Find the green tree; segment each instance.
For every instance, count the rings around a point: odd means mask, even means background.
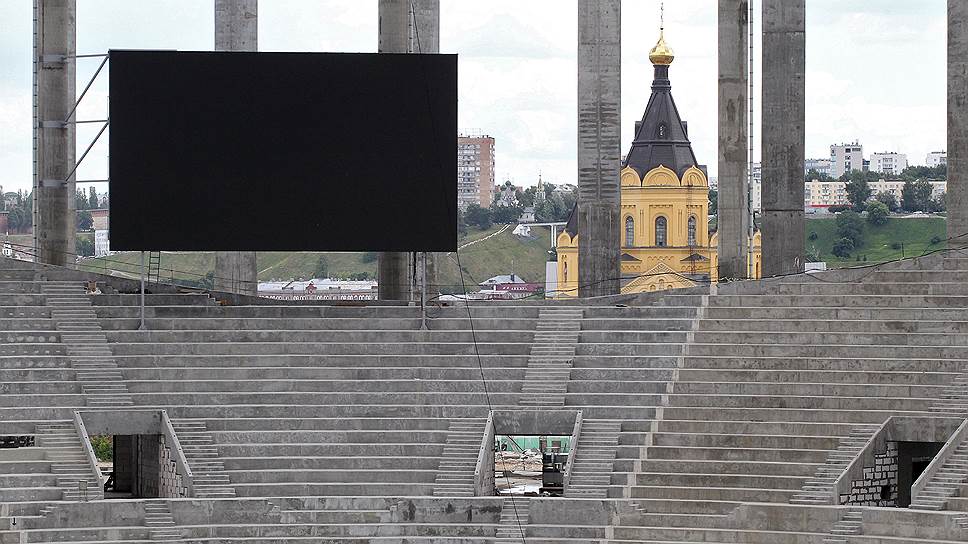
[[[94,256],[95,246],[93,240],[86,236],[82,237],[80,236],[76,238],[75,244],[76,254],[80,256],[89,257]]]
[[[832,178],[828,174],[819,172],[815,169],[809,169],[805,176],[805,181],[809,182],[814,180],[823,181],[830,181]]]
[[[89,209],[99,209],[99,200],[97,192],[94,186],[89,187],[89,194],[88,199]]]
[[[490,210],[482,207],[476,204],[472,204],[467,207],[464,216],[467,224],[475,226],[482,230],[486,230],[492,226],[492,220]]]
[[[835,242],[832,249],[832,254],[843,259],[849,258],[851,253],[854,249],[854,242],[849,238],[844,237]]]
[[[82,210],[77,212],[77,229],[81,231],[88,231],[92,229],[93,225],[93,219],[91,213],[87,210]]]
[[[718,214],[718,190],[710,189],[708,193],[709,207],[708,213],[712,215]]]
[[[89,208],[89,200],[87,195],[80,189],[76,189],[75,196],[75,209],[79,211],[80,210],[85,210]]]
[[[90,437],[91,445],[98,460],[103,462],[105,461],[113,461],[113,436],[109,435],[94,435]]]
[[[861,247],[863,244],[863,220],[857,212],[849,211],[845,211],[838,215],[836,222],[836,228],[837,236],[851,240],[852,244],[852,249]]]
[[[931,184],[926,180],[923,179],[915,181],[905,181],[902,191],[902,199],[901,206],[904,210],[912,212],[917,211],[925,211],[929,209],[930,205],[932,189]]]
[[[872,189],[869,186],[867,180],[860,176],[855,176],[845,184],[845,190],[849,201],[855,211],[861,211],[865,209],[866,204],[872,193]]]
[[[901,174],[901,179],[912,181],[923,179],[947,179],[947,165],[940,165],[936,167],[918,166],[908,166]]]
[[[889,213],[888,207],[884,203],[877,201],[870,203],[867,208],[867,214],[868,212],[867,220],[871,225],[878,226],[888,223]]]
[[[883,191],[876,194],[875,196],[875,200],[883,204],[887,207],[890,212],[895,212],[899,209],[899,205],[896,197],[891,193],[887,191]]]
[[[320,255],[315,265],[312,277],[322,279],[329,277],[328,268],[328,261],[325,255]]]

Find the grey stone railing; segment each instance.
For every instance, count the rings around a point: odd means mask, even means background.
[[[577,411],[575,419],[575,424],[570,439],[570,447],[564,471],[562,489],[562,494],[564,494],[569,484],[578,449],[578,440],[581,432],[582,420],[582,411]]]
[[[179,473],[182,475],[182,484],[185,485],[187,497],[195,497],[194,482],[194,477],[170,419],[166,410],[161,410],[161,429],[162,433],[165,438]]]
[[[80,440],[82,449],[87,457],[92,473],[98,496],[102,492],[104,481],[98,466],[98,462],[92,446],[91,440],[85,425],[80,415],[80,411],[74,411],[74,426]],[[89,486],[85,480],[85,490],[80,490],[80,483],[84,480],[79,480],[78,487],[81,492],[86,493]]]
[[[920,494],[928,483],[943,466],[963,441],[968,440],[968,419],[965,419],[957,429],[946,442],[942,448],[935,456],[931,462],[922,473],[916,482],[912,485],[911,494],[911,503],[916,502]]]
[[[893,427],[893,418],[887,418],[880,426],[835,481],[832,488],[831,504],[840,505],[840,496],[844,494],[850,494],[853,480],[862,480],[864,468],[875,464],[875,454],[879,451],[886,451],[890,431]]]
[[[495,469],[494,442],[495,438],[494,417],[493,412],[489,412],[479,452],[474,475],[474,487],[476,496],[489,496],[493,495],[495,486],[494,477]]]

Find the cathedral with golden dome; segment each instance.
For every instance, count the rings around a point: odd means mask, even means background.
[[[622,293],[638,293],[686,287],[718,281],[717,236],[708,230],[708,182],[706,168],[697,161],[689,139],[687,123],[681,119],[671,92],[669,71],[675,55],[664,39],[664,29],[660,29],[660,38],[649,54],[655,73],[651,95],[642,118],[635,126],[635,138],[623,162],[620,177],[621,187],[620,214]],[[577,297],[579,281],[577,213],[573,212],[569,222],[557,238],[557,298]],[[754,277],[760,278],[761,262],[760,235],[758,231],[754,236],[750,267]]]

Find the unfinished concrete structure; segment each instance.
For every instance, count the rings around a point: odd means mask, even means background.
[[[441,308],[423,331],[418,308],[399,306],[330,306],[273,302],[225,294],[158,292],[147,295],[147,331],[139,331],[137,282],[0,259],[0,444],[0,542],[143,542],[161,540],[228,543],[377,542],[597,542],[945,543],[968,540],[968,324],[963,317],[968,304],[968,258],[952,254],[926,257],[872,270],[831,272],[681,291],[600,299],[593,304],[503,303]],[[563,498],[494,496],[493,436],[526,432],[569,433],[573,439]],[[136,466],[139,484],[122,496],[104,492],[88,443],[91,434],[115,434],[119,444],[116,476],[128,482]],[[103,295],[85,295],[86,279],[98,280]]]
[[[578,0],[578,176],[579,194],[577,206],[579,235],[582,242],[579,248],[579,297],[617,294],[620,289],[620,227],[619,223],[621,150],[620,134],[621,122],[621,0]]]
[[[382,53],[412,53],[416,52],[435,53],[440,52],[440,0],[426,0],[414,2],[407,0],[379,0],[377,33],[378,51]],[[410,300],[410,286],[415,276],[410,273],[412,265],[410,252],[380,252],[377,263],[377,276],[380,300]],[[428,255],[428,284],[434,285],[436,277],[435,259]]]
[[[947,232],[951,244],[960,247],[968,246],[968,4],[957,0],[948,0],[948,106],[947,110],[948,164],[948,184],[946,202],[948,207],[947,224]]]
[[[805,116],[805,0],[762,0],[763,47],[762,110],[762,226],[763,276],[769,276],[802,272],[804,268],[805,243],[804,236],[805,225],[803,192],[804,188]]]
[[[664,543],[895,544],[911,542],[942,544],[968,541],[968,256],[952,251],[865,270],[844,270],[648,295],[620,296],[567,304],[517,302],[443,307],[422,331],[419,309],[402,306],[349,306],[282,303],[224,293],[182,293],[160,286],[147,297],[147,331],[139,331],[138,286],[132,281],[0,258],[0,472],[0,544],[46,542],[365,543]],[[570,432],[573,446],[562,497],[494,497],[493,444],[497,434]],[[115,435],[116,473],[132,491],[124,499],[104,493],[89,437]],[[87,295],[85,281],[97,281],[103,294]]]
[[[748,278],[749,226],[749,194],[747,152],[748,138],[748,98],[749,75],[746,60],[749,44],[749,9],[747,0],[718,0],[719,77],[718,90],[719,98],[718,215],[717,225],[719,270],[718,278]]]
[[[253,52],[258,50],[258,0],[215,0],[215,50],[220,51],[244,51]],[[215,252],[215,286],[217,290],[253,295],[257,293],[258,274],[256,252]]]
[[[73,174],[75,163],[75,127],[73,114],[75,101],[76,69],[76,11],[75,0],[34,0],[33,90],[33,244],[37,261],[63,266],[74,263],[75,243],[75,178]]]

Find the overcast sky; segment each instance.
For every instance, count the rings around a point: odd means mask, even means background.
[[[907,153],[912,164],[922,164],[928,151],[944,149],[946,140],[946,35],[945,0],[809,0],[807,27],[807,157],[827,157],[830,143],[861,140],[867,154],[888,150]],[[441,52],[459,54],[459,126],[495,136],[497,179],[528,185],[535,183],[540,170],[547,182],[574,183],[576,179],[576,87],[577,11],[576,0],[441,0]],[[207,51],[213,48],[213,0],[78,0],[77,53],[103,53],[109,48],[154,48]],[[716,0],[673,0],[666,4],[666,39],[677,55],[671,71],[673,90],[682,117],[688,121],[697,158],[716,174]],[[315,51],[374,52],[377,44],[377,0],[261,0],[259,8],[259,46],[262,51]],[[32,0],[0,0],[0,184],[5,190],[28,189],[31,183],[31,92]],[[658,37],[659,0],[627,0],[623,3],[622,112],[623,154],[631,142],[633,127],[649,99],[652,70],[647,53]],[[99,119],[105,116],[107,79],[102,75],[79,109],[79,119]],[[107,153],[106,138],[92,152],[78,171],[78,179],[98,179],[106,176]],[[99,60],[78,60],[78,90],[84,87]],[[78,131],[79,155],[98,129],[89,124]],[[755,30],[759,31],[759,0],[756,4]]]

